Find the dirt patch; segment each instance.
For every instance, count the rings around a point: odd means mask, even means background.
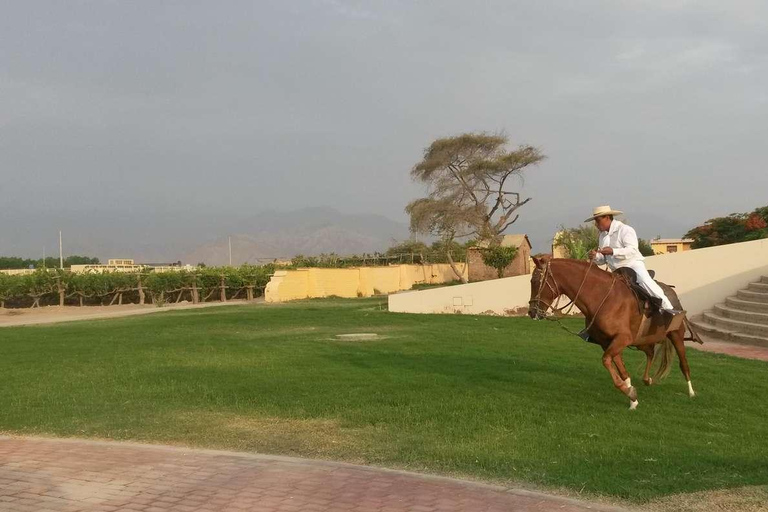
[[[28,325],[35,325],[73,321],[123,317],[170,311],[225,306],[255,304],[263,302],[258,300],[250,302],[243,300],[233,300],[225,302],[215,302],[199,304],[183,303],[162,306],[130,304],[107,306],[86,306],[82,307],[72,306],[50,306],[31,309],[8,309],[0,308],[0,327],[6,327]]]
[[[768,512],[768,486],[751,486],[731,489],[698,492],[696,493],[671,495],[651,502],[642,509],[652,512]]]
[[[224,446],[230,447],[235,446],[239,449],[264,453],[277,453],[285,455],[338,459],[354,463],[364,463],[365,459],[351,454],[364,452],[361,448],[366,443],[365,439],[374,432],[366,429],[344,426],[337,419],[261,417],[246,416],[227,413],[203,413],[197,412],[193,414],[183,414],[179,418],[180,423],[206,424],[206,429],[218,432],[221,440],[227,440]]]

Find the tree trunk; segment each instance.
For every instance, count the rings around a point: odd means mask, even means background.
[[[197,285],[196,278],[194,278],[192,284],[192,290],[191,292],[193,305],[199,303],[199,294]]]
[[[79,300],[79,306],[82,307],[83,307],[83,296],[82,294],[78,294]]]
[[[59,306],[64,306],[65,294],[65,290],[61,282],[61,278],[57,276],[56,280],[57,288],[59,296]]]
[[[179,291],[179,295],[178,295],[176,300],[175,303],[179,303],[180,302],[182,297],[184,293],[184,289],[183,289]]]
[[[465,285],[468,281],[464,274],[465,273],[460,272],[452,258],[451,252],[449,249],[446,254],[447,254],[447,258],[452,269],[455,274]]]
[[[145,293],[142,284],[141,275],[139,275],[138,278],[138,284],[139,304],[144,306],[145,302]]]
[[[119,293],[116,293],[113,297],[109,304],[109,306],[112,306],[114,304],[118,297]]]
[[[223,302],[227,302],[226,293],[226,286],[225,277],[221,275],[220,288],[221,292],[220,296],[220,300]]]
[[[247,300],[250,301],[254,300],[254,286],[250,285],[251,286],[247,286],[246,290],[247,294]]]
[[[118,305],[122,305],[123,301],[122,302],[123,297],[123,293],[121,292],[120,291],[118,298]]]
[[[34,301],[32,306],[30,307],[32,308],[36,308],[40,307],[39,303],[40,301],[40,297],[33,297]]]

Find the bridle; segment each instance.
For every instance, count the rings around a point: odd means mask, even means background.
[[[591,260],[576,294],[573,299],[562,307],[558,307],[562,293],[555,277],[551,270],[551,260],[547,260],[543,273],[538,267],[535,272],[541,273],[541,281],[536,296],[529,301],[529,308],[535,312],[537,318],[556,321],[559,326],[570,333],[581,337],[583,333],[589,330],[593,325],[599,313],[612,291],[616,281],[616,275],[612,274],[612,280],[610,288],[602,300],[588,326],[578,333],[574,332],[566,326],[560,322],[558,314],[567,315],[571,313],[583,289],[595,260]],[[540,298],[545,284],[556,298],[554,304],[548,304]],[[539,305],[543,303],[546,307],[543,310]],[[552,314],[547,313],[551,308]],[[563,311],[568,307],[568,311]]]

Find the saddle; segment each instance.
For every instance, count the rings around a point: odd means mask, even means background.
[[[641,314],[647,311],[651,317],[660,311],[662,301],[658,298],[650,296],[643,288],[638,285],[636,272],[630,268],[624,267],[616,270],[615,273],[619,275],[634,294],[638,303],[638,309]],[[649,269],[648,271],[652,279],[655,277],[655,271]]]

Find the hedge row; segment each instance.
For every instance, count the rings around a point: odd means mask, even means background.
[[[74,273],[64,270],[38,270],[31,274],[10,276],[0,273],[0,307],[37,307],[43,305],[100,305],[134,303],[153,303],[158,305],[185,300],[195,303],[216,300],[225,300],[237,298],[253,299],[261,294],[274,271],[274,265],[259,266],[244,265],[240,267],[213,267],[199,268],[193,271],[180,271],[129,273],[116,272],[102,273]]]

